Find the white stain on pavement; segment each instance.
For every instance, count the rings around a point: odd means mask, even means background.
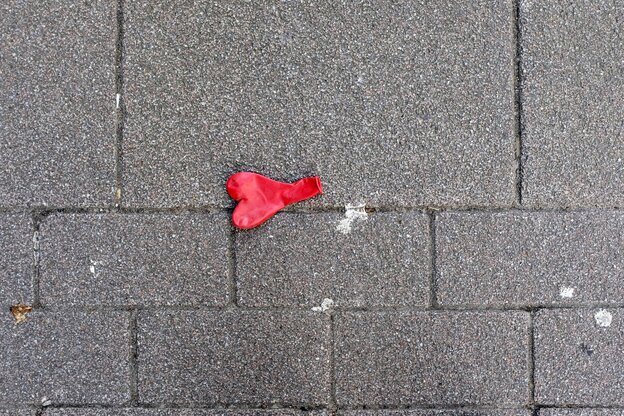
[[[575,288],[571,287],[561,287],[560,290],[560,297],[563,298],[571,298],[574,296]]]
[[[91,273],[93,276],[97,276],[97,271],[98,273],[97,266],[104,264],[102,263],[104,262],[98,261],[90,260],[91,265],[90,265],[89,269]]]
[[[312,308],[312,311],[319,312],[324,312],[334,307],[334,302],[332,299],[326,298],[322,300],[321,306]]]
[[[601,327],[610,327],[610,326],[612,322],[612,314],[609,312],[603,309],[602,309],[595,313],[594,317],[597,325]]]
[[[363,221],[367,219],[368,215],[365,210],[365,204],[357,204],[353,205],[347,204],[345,207],[345,218],[340,221],[336,228],[336,230],[344,234],[347,234],[351,232],[353,223],[357,220]]]

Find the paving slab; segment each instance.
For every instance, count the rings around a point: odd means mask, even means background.
[[[339,411],[337,415],[344,416],[530,416],[532,411],[525,409],[503,409],[499,410],[495,409],[463,409],[450,410],[436,410],[432,409],[414,410],[368,410],[346,411]]]
[[[605,0],[592,1],[578,0],[559,2],[544,0],[522,0],[520,4],[523,78],[523,171],[523,203],[533,206],[594,206],[621,207],[624,202],[624,168],[622,147],[624,119],[624,39],[624,9],[613,2]]]
[[[323,405],[328,403],[330,384],[330,331],[328,318],[309,312],[246,311],[168,311],[140,312],[138,322],[138,376],[139,398],[142,403],[207,404],[226,403],[230,404],[263,405],[274,403],[293,405]]]
[[[195,409],[184,409],[180,408],[170,409],[142,409],[138,408],[116,409],[99,409],[89,408],[87,409],[52,409],[44,411],[42,416],[322,416],[326,414],[324,411],[299,411],[288,409],[264,410],[247,409],[235,410],[217,410]],[[4,416],[1,412],[0,416]]]
[[[41,226],[41,302],[46,305],[224,305],[228,300],[229,270],[228,250],[230,230],[227,214],[60,214],[47,217]]]
[[[28,314],[25,322],[17,324],[8,312],[0,314],[0,378],[4,387],[0,390],[0,403],[9,403],[19,405],[40,405],[44,397],[55,403],[68,405],[97,404],[120,404],[130,399],[129,376],[129,316],[128,312],[112,311],[89,312],[75,311],[57,312],[33,312]]]
[[[346,306],[351,307],[413,305],[427,306],[429,298],[428,284],[431,272],[431,257],[428,216],[419,212],[406,213],[386,213],[362,214],[360,219],[337,213],[307,214],[282,213],[259,229],[238,233],[236,237],[237,278],[239,303],[246,306],[302,306],[317,307],[325,299],[331,299],[336,307]],[[345,229],[348,222],[350,230]]]
[[[605,211],[562,212],[486,212],[442,213],[436,219],[437,275],[436,282],[438,303],[445,305],[586,305],[611,302],[621,304],[624,300],[624,261],[620,253],[623,246],[624,217],[621,213]]]
[[[609,408],[611,409],[541,409],[538,414],[541,416],[624,416],[624,410],[620,409],[615,409]]]
[[[535,395],[537,404],[552,405],[599,406],[622,406],[624,402],[624,386],[621,382],[624,369],[621,358],[624,347],[624,309],[605,309],[542,310],[537,313],[535,320]]]
[[[512,2],[464,1],[378,1],[350,2],[321,1],[185,3],[146,0],[127,2],[125,10],[125,99],[127,116],[124,133],[125,203],[132,206],[230,205],[224,186],[227,176],[239,170],[255,170],[277,179],[290,181],[316,173],[322,177],[326,194],[307,205],[338,206],[363,201],[373,205],[509,205],[513,203],[516,164],[514,160],[514,27]]]
[[[503,407],[522,407],[529,401],[528,336],[528,312],[414,312],[388,311],[375,312],[339,313],[336,318],[335,364],[336,368],[336,398],[339,406],[366,406],[443,405],[447,406],[474,405],[491,405]]]
[[[33,240],[34,230],[31,218],[25,215],[0,214],[0,306],[4,311],[7,307],[20,303],[31,304],[33,292],[32,288],[34,257],[34,247]]]
[[[0,184],[1,206],[97,206],[112,205],[115,193],[115,144],[116,138],[115,90],[116,2],[100,0],[81,2],[66,0],[42,0],[34,3],[17,0],[4,0],[0,6],[0,42],[3,46],[0,52],[0,167]]]

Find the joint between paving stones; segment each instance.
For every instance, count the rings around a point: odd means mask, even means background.
[[[434,211],[428,212],[429,222],[430,253],[431,267],[429,281],[429,307],[432,309],[436,309],[439,307],[437,299],[437,291],[436,284],[437,274],[436,261],[437,257],[436,236],[436,220]]]
[[[33,230],[32,238],[33,248],[32,282],[32,306],[35,308],[41,308],[40,289],[40,257],[41,253],[40,246],[40,226],[43,219],[42,215],[36,212],[31,215],[32,220]]]
[[[520,0],[514,1],[514,35],[515,45],[514,68],[514,89],[515,111],[515,157],[517,165],[516,168],[516,205],[521,206],[523,202],[523,148],[523,118],[522,99],[523,101],[522,90],[523,85],[522,78],[522,44],[521,33],[520,10]]]
[[[561,305],[523,306],[490,306],[468,305],[441,305],[434,310],[426,306],[386,306],[364,307],[334,307],[333,312],[337,314],[360,312],[366,313],[387,312],[421,312],[444,313],[479,312],[528,312],[540,310],[575,310],[598,309],[624,309],[624,304],[608,304],[602,303],[593,304]],[[243,311],[258,312],[264,311],[273,312],[310,312],[310,306],[233,306],[229,304],[224,306],[194,305],[65,305],[61,306],[49,305],[41,305],[38,309],[51,313],[71,311],[96,312],[115,311],[123,312],[142,311],[226,311],[233,308]]]
[[[277,403],[235,403],[213,402],[169,403],[149,402],[151,403],[139,403],[136,408],[145,409],[196,409],[220,411],[234,411],[277,410],[291,410],[304,412],[325,411],[329,411],[327,406],[307,404]],[[60,404],[49,407],[62,408],[91,408],[95,407],[99,408],[120,409],[127,408],[127,406],[119,405],[95,405],[69,406]]]
[[[440,206],[422,205],[424,206],[367,207],[367,213],[371,214],[378,213],[408,213],[413,212],[428,213],[432,212],[439,213],[510,213],[585,213],[589,214],[596,213],[624,213],[624,207],[587,207],[583,206],[565,207],[545,207],[509,206],[501,207],[491,206],[487,207],[479,206]],[[43,217],[54,214],[177,214],[200,213],[208,214],[221,213],[232,214],[233,207],[211,206],[196,207],[184,206],[159,208],[137,207],[56,207],[48,206],[26,207],[22,206],[6,207],[0,207],[0,214],[37,214]],[[281,211],[277,215],[297,215],[306,214],[337,213],[344,214],[344,207],[316,207],[318,208],[292,209]]]
[[[332,311],[329,317],[330,341],[329,371],[330,379],[330,394],[329,407],[328,409],[331,415],[335,415],[338,409],[337,401],[336,396],[336,371],[335,358],[336,340],[335,319],[336,319],[334,311]]]
[[[115,191],[114,198],[116,207],[121,207],[123,195],[123,140],[125,120],[125,106],[123,102],[124,75],[123,70],[123,65],[124,51],[123,47],[124,33],[124,0],[118,0],[116,16],[117,22],[117,40],[116,45],[115,68],[116,93],[115,97],[116,103],[117,121],[115,151]]]
[[[138,406],[139,401],[138,388],[138,367],[137,363],[138,353],[138,344],[137,337],[138,333],[137,322],[137,316],[138,312],[137,309],[132,309],[130,314],[129,323],[129,359],[128,363],[129,375],[129,380],[130,400],[129,404],[132,408]]]
[[[327,411],[329,415],[341,411],[357,411],[361,410],[372,411],[428,410],[469,411],[516,410],[523,409],[523,407],[513,406],[477,405],[436,404],[424,405],[372,405],[350,406],[338,406],[334,411],[326,406],[310,405],[296,405],[280,403],[266,404],[245,404],[237,403],[227,404],[191,403],[187,404],[171,403],[164,404],[160,403],[142,403],[133,409],[161,409],[165,410],[188,409],[195,409],[223,411],[285,410],[292,410],[304,412]],[[79,404],[69,403],[57,403],[46,407],[4,404],[0,405],[0,410],[33,410],[35,415],[43,415],[46,409],[128,409],[127,405],[100,403]],[[533,416],[537,416],[542,409],[581,409],[604,410],[624,410],[624,406],[618,405],[590,405],[568,404],[560,404],[556,405],[535,405],[530,411]]]
[[[234,307],[238,307],[238,297],[237,274],[236,247],[236,235],[237,231],[232,225],[228,238],[228,245],[229,275],[230,273],[229,280],[228,297],[229,303],[228,301],[229,306]]]
[[[535,332],[534,327],[535,313],[536,309],[531,309],[529,312],[528,335],[528,373],[529,395],[529,403],[531,409],[536,410],[535,395]]]

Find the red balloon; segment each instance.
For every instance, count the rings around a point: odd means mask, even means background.
[[[249,229],[259,226],[283,208],[288,205],[308,199],[322,193],[322,186],[319,176],[303,178],[291,184],[276,181],[259,174],[250,172],[240,172],[230,176],[226,184],[227,192],[238,204],[234,210],[232,220],[235,226],[242,229]]]

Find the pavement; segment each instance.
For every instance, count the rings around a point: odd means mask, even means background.
[[[0,11],[0,416],[624,416],[624,212],[624,7],[614,0],[239,0],[183,1],[139,0],[3,0]],[[256,171],[283,182],[319,174],[325,194],[287,209],[256,230],[237,231],[229,223],[234,204],[225,191],[226,177],[240,170]],[[9,308],[20,303],[34,308],[18,324]]]

